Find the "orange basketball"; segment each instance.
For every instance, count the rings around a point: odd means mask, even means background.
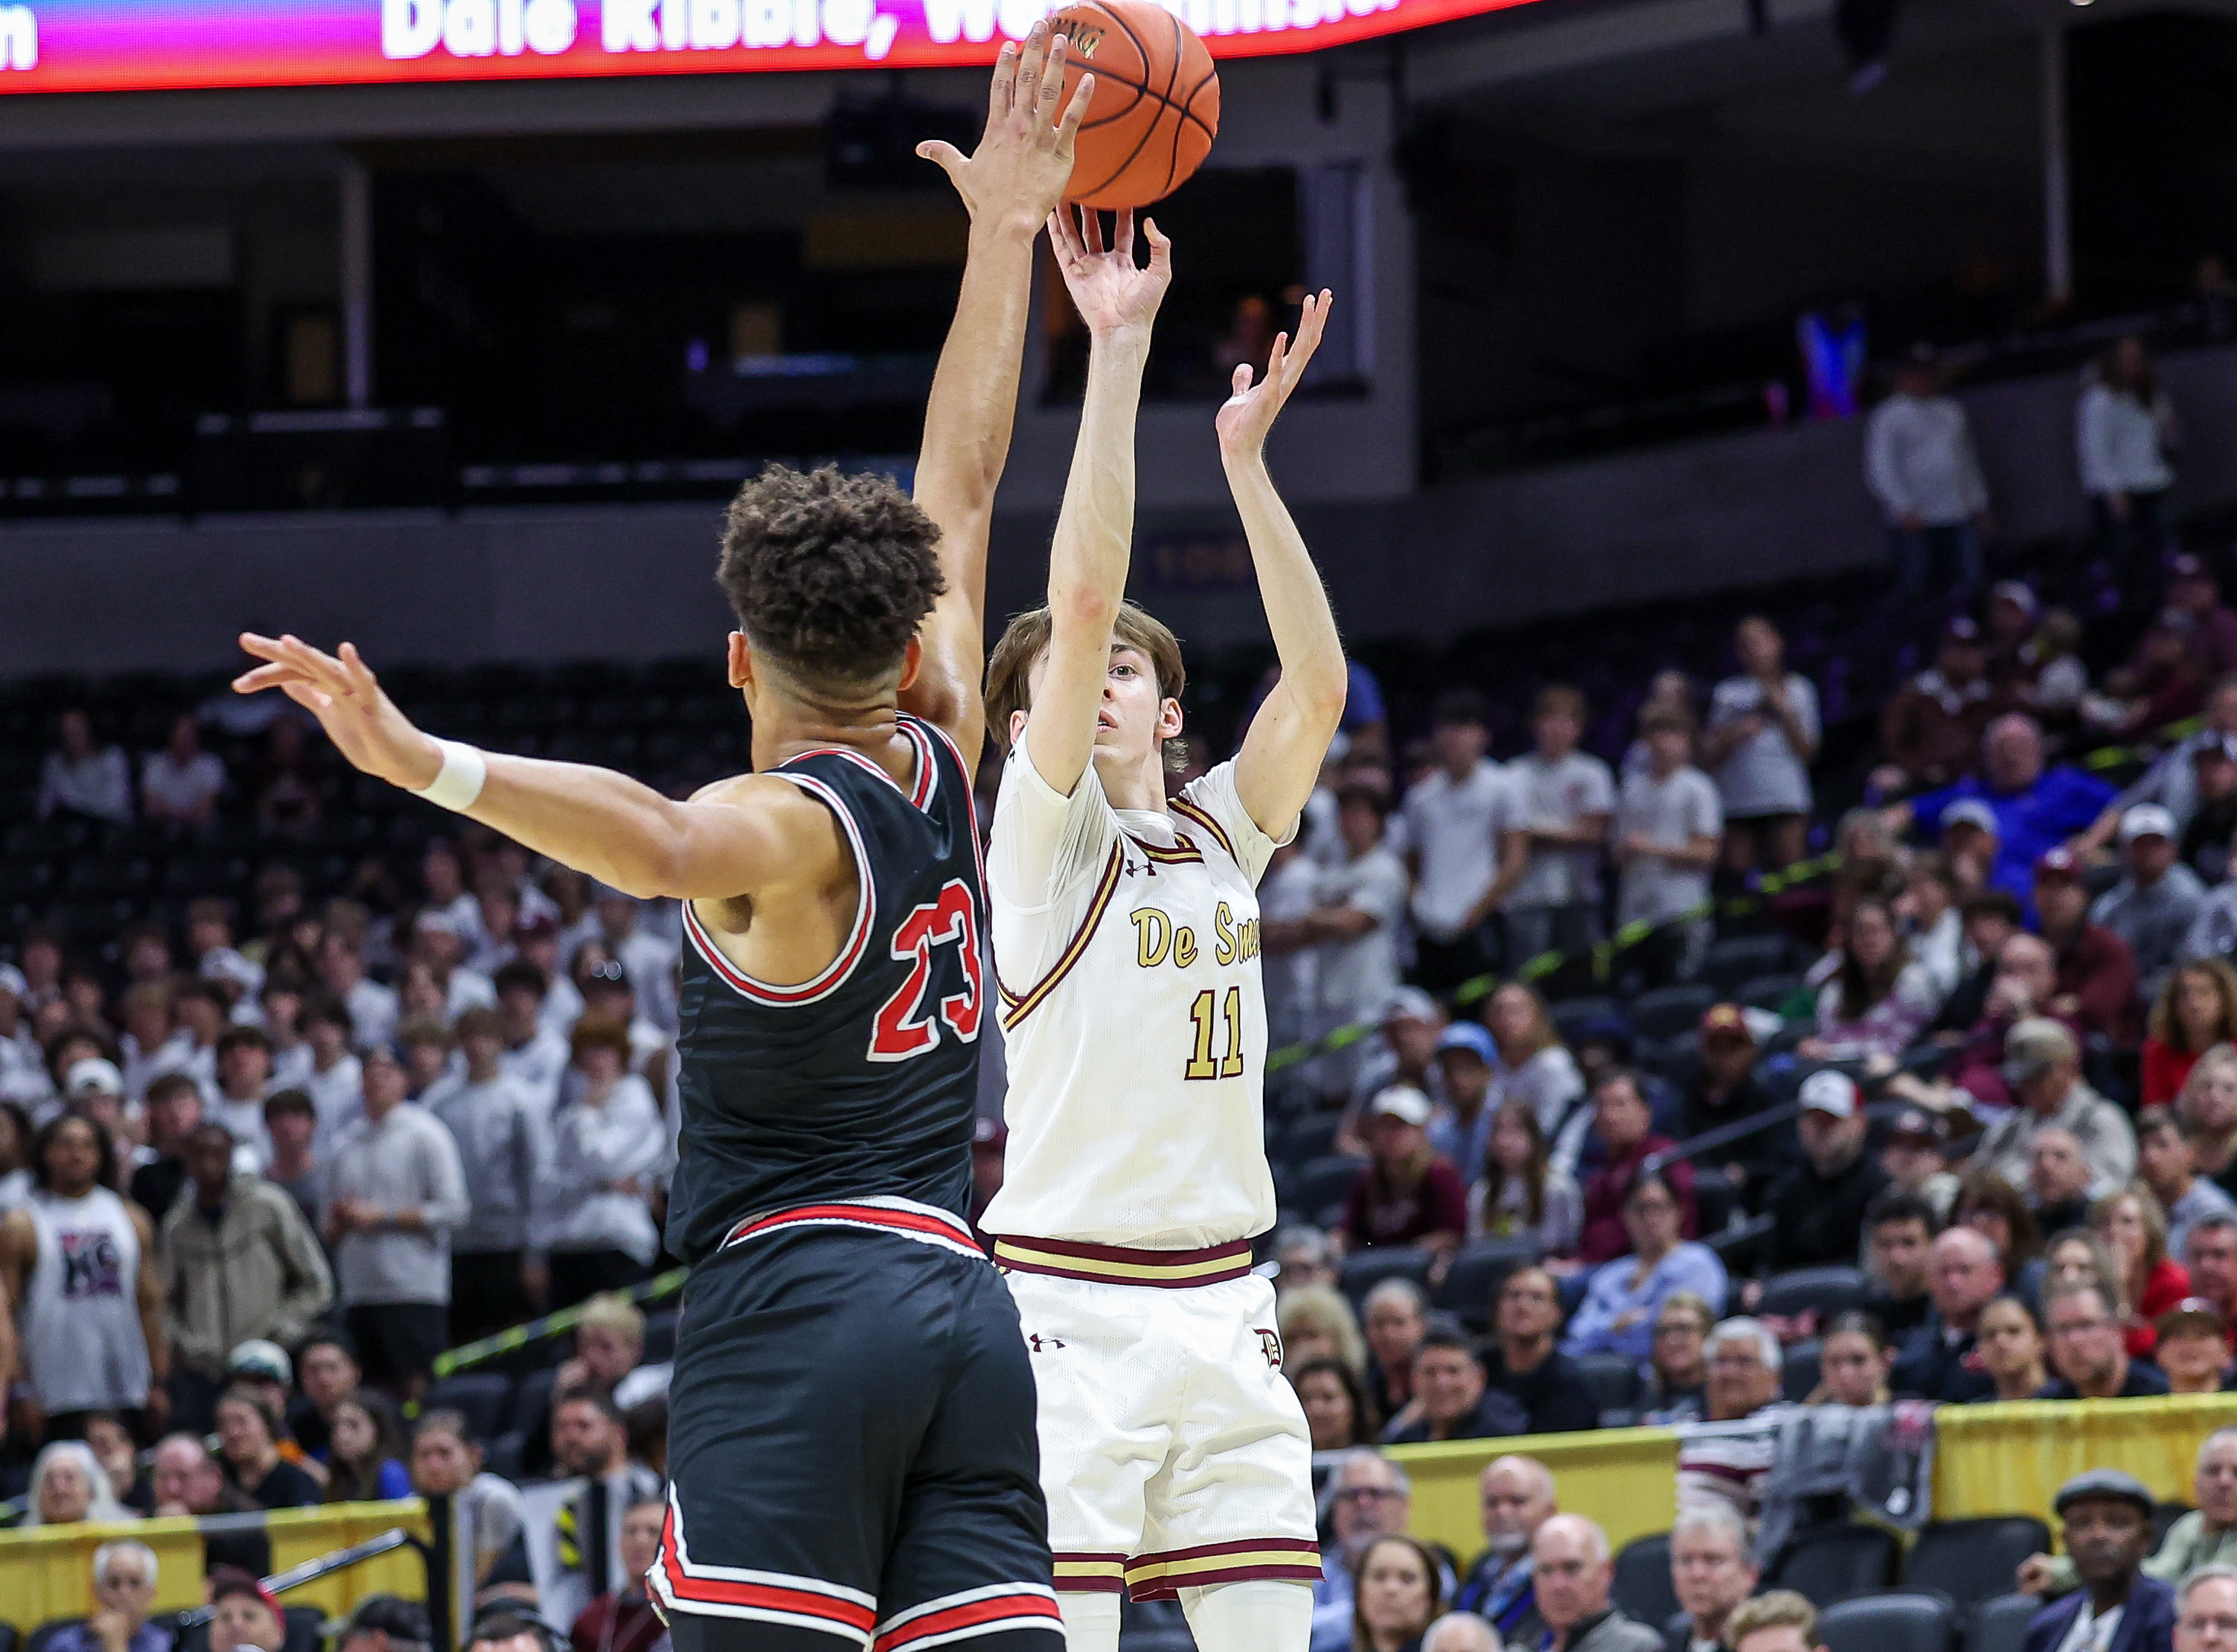
[[[1152,0],[1078,0],[1053,14],[1052,25],[1066,38],[1066,96],[1082,71],[1095,76],[1092,102],[1079,132],[1068,200],[1102,210],[1145,207],[1168,195],[1195,172],[1211,146],[1218,123],[1220,84],[1204,43],[1178,18]]]

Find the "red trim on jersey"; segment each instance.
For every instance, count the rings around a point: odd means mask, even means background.
[[[875,1609],[808,1587],[795,1587],[692,1575],[702,1569],[690,1568],[680,1555],[676,1510],[672,1501],[663,1523],[658,1563],[667,1591],[679,1603],[749,1608],[822,1620],[867,1637],[876,1623]],[[815,1580],[801,1579],[802,1584],[812,1584]]]
[[[874,1652],[890,1652],[964,1629],[978,1629],[980,1633],[993,1633],[998,1628],[1042,1626],[1061,1629],[1061,1615],[1052,1595],[1020,1591],[966,1603],[927,1614],[878,1635],[874,1643]]]
[[[782,774],[791,764],[813,756],[835,756],[852,761],[893,787],[921,811],[926,808],[936,787],[936,773],[933,753],[915,720],[904,714],[897,718],[897,725],[910,739],[917,754],[916,773],[911,787],[904,788],[886,769],[861,751],[844,746],[812,748],[796,753],[771,772]]]
[[[718,1248],[724,1249],[770,1231],[795,1226],[844,1224],[886,1228],[914,1237],[948,1242],[967,1248],[973,1255],[984,1256],[966,1226],[950,1216],[881,1205],[834,1202],[794,1208],[743,1221],[732,1228]]]
[[[836,791],[814,776],[785,773],[781,769],[773,773],[818,796],[841,822],[857,863],[860,892],[855,924],[839,955],[810,981],[790,987],[767,984],[750,977],[731,962],[707,935],[690,899],[681,903],[684,930],[703,958],[729,986],[748,998],[773,1006],[788,1007],[815,1002],[827,996],[846,979],[865,951],[875,918],[875,888],[871,865],[859,826]]]

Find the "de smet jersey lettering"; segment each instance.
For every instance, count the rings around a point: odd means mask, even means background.
[[[800,754],[773,770],[830,808],[857,863],[861,892],[855,923],[832,965],[810,982],[782,987],[752,981],[716,949],[686,905],[679,1037],[683,1131],[668,1221],[669,1247],[693,1263],[714,1250],[734,1225],[751,1215],[826,1201],[899,1196],[967,1217],[980,1040],[991,990],[984,958],[986,897],[967,775],[954,746],[938,727],[903,714],[899,725],[918,749],[917,772],[905,787],[861,754],[834,749]]]

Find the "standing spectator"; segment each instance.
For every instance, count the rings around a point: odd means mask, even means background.
[[[2194,1149],[2186,1122],[2169,1107],[2156,1105],[2144,1108],[2137,1116],[2138,1174],[2167,1214],[2167,1254],[2178,1258],[2187,1255],[2190,1228],[2210,1210],[2237,1215],[2237,1202],[2217,1185],[2199,1176]]]
[[[1616,1352],[1641,1361],[1648,1357],[1663,1303],[1675,1293],[1689,1292],[1719,1309],[1726,1297],[1726,1276],[1722,1262],[1706,1247],[1680,1238],[1680,1202],[1668,1169],[1637,1175],[1622,1208],[1631,1253],[1600,1265],[1591,1274],[1584,1300],[1571,1318],[1561,1347],[1573,1357],[1597,1352]]]
[[[1553,1275],[1540,1267],[1524,1267],[1512,1272],[1500,1287],[1493,1318],[1495,1338],[1484,1354],[1490,1385],[1511,1397],[1527,1412],[1529,1433],[1550,1433],[1588,1431],[1598,1426],[1598,1411],[1582,1369],[1555,1344],[1561,1319],[1559,1289]]]
[[[1930,346],[1915,345],[1896,369],[1894,392],[1872,411],[1866,425],[1866,484],[1887,519],[1898,598],[1909,600],[1946,582],[1962,592],[1975,589],[1981,578],[1980,526],[1989,501],[1963,407],[1945,392]]]
[[[1970,1227],[1957,1227],[1943,1232],[1934,1242],[1931,1263],[1932,1311],[1924,1324],[1905,1340],[1889,1379],[1893,1392],[1955,1404],[1986,1399],[1996,1385],[1983,1365],[1976,1346],[1983,1311],[2005,1287],[2006,1277],[1996,1247],[1986,1236]]]
[[[315,1109],[307,1095],[298,1088],[275,1090],[264,1102],[264,1126],[270,1153],[264,1168],[265,1179],[289,1195],[313,1234],[324,1227],[320,1186],[324,1179],[316,1155],[317,1118]]]
[[[2076,441],[2081,485],[2096,511],[2099,556],[2113,565],[2155,561],[2166,547],[2172,525],[2168,519],[2165,502],[2174,478],[2168,457],[2178,440],[2173,405],[2160,386],[2142,339],[2133,335],[2119,339],[2091,368],[2076,409]]]
[[[1554,950],[1573,956],[1587,951],[1600,939],[1600,859],[1605,850],[1614,800],[1613,775],[1604,760],[1577,750],[1587,718],[1584,696],[1574,688],[1554,686],[1541,690],[1533,708],[1534,751],[1509,764],[1507,774],[1514,796],[1516,828],[1526,834],[1527,859],[1508,900],[1508,922],[1513,965]]]
[[[307,1471],[285,1460],[280,1452],[281,1423],[265,1395],[252,1385],[238,1384],[224,1391],[215,1406],[215,1429],[228,1475],[258,1508],[271,1509],[313,1506],[320,1501],[320,1484]]]
[[[393,1038],[400,1011],[396,991],[372,979],[366,972],[365,935],[355,925],[346,928],[328,928],[320,944],[319,956],[320,974],[326,989],[347,1010],[354,1038],[360,1047],[386,1043]]]
[[[424,1497],[449,1497],[465,1537],[454,1554],[453,1599],[473,1600],[498,1563],[519,1546],[527,1517],[519,1491],[509,1482],[483,1471],[481,1449],[469,1438],[466,1419],[455,1410],[433,1409],[420,1415],[412,1437],[410,1466],[412,1491]]]
[[[1828,1068],[1812,1074],[1801,1084],[1797,1126],[1805,1158],[1772,1187],[1765,1208],[1775,1224],[1765,1239],[1764,1267],[1768,1270],[1850,1263],[1859,1254],[1864,1237],[1866,1213],[1889,1181],[1884,1173],[1864,1151],[1868,1125],[1858,1086],[1845,1074]]]
[[[2168,1380],[2156,1366],[2129,1358],[2125,1347],[2118,1303],[2102,1284],[2078,1281],[2050,1291],[2044,1309],[2053,1377],[2039,1397],[2046,1399],[2102,1399],[2142,1397],[2168,1392]]]
[[[580,1083],[551,1123],[550,1151],[530,1218],[530,1247],[548,1253],[552,1306],[567,1307],[597,1292],[627,1288],[644,1278],[660,1242],[647,1205],[669,1149],[659,1105],[643,1080],[628,1071],[629,1045],[625,1025],[610,1017],[586,1016],[575,1029],[571,1045]]]
[[[2180,1095],[2194,1065],[2207,1050],[2237,1039],[2237,971],[2219,958],[2183,962],[2168,971],[2149,1013],[2142,1050],[2141,1104],[2148,1107],[2172,1102]]]
[[[1497,1458],[1484,1469],[1480,1483],[1481,1527],[1488,1546],[1469,1568],[1452,1597],[1455,1610],[1475,1613],[1494,1626],[1501,1641],[1531,1646],[1546,1629],[1536,1610],[1529,1546],[1538,1530],[1558,1511],[1555,1484],[1550,1471],[1536,1458],[1513,1455]]]
[[[1732,1615],[1754,1592],[1759,1576],[1746,1525],[1734,1510],[1723,1504],[1707,1504],[1680,1510],[1670,1530],[1673,1586],[1684,1616],[1671,1622],[1666,1637],[1666,1652],[1731,1652],[1725,1635]]]
[[[2089,922],[2117,936],[2130,948],[2143,997],[2156,998],[2207,895],[2203,883],[2179,859],[2174,817],[2161,806],[2148,804],[2131,807],[2122,818],[2120,838],[2126,862],[2125,874],[2113,888],[2098,896],[2089,910]]]
[[[1634,1182],[1648,1158],[1676,1145],[1670,1138],[1653,1132],[1652,1114],[1640,1075],[1620,1067],[1604,1073],[1593,1096],[1593,1126],[1601,1150],[1600,1166],[1586,1181],[1582,1189],[1583,1224],[1577,1254],[1581,1262],[1593,1266],[1626,1254],[1628,1204]],[[1691,1166],[1679,1161],[1661,1173],[1679,1195],[1679,1236],[1690,1238],[1697,1229]]]
[[[1927,966],[1912,958],[1889,901],[1869,895],[1855,902],[1845,924],[1838,968],[1818,993],[1816,1032],[1798,1049],[1805,1060],[1853,1061],[1899,1056],[1921,1036],[1941,1005]]]
[[[1426,1333],[1415,1354],[1412,1402],[1385,1430],[1386,1444],[1414,1444],[1510,1436],[1531,1432],[1528,1412],[1509,1393],[1488,1386],[1485,1372],[1466,1335],[1456,1329],[1433,1328]]]
[[[2117,1284],[2123,1301],[2130,1306],[2129,1352],[2137,1358],[2150,1358],[2156,1346],[2156,1323],[2191,1294],[2188,1270],[2168,1253],[2167,1215],[2149,1188],[2140,1181],[2099,1198],[2088,1213],[2090,1228],[2105,1243],[2118,1270]]]
[[[1582,1196],[1572,1175],[1549,1162],[1548,1149],[1534,1112],[1526,1102],[1508,1102],[1494,1115],[1481,1178],[1470,1186],[1468,1196],[1468,1232],[1471,1237],[1534,1240],[1541,1256],[1565,1257],[1574,1252],[1582,1225]]]
[[[1631,1619],[1611,1603],[1613,1569],[1607,1535],[1597,1524],[1581,1516],[1556,1514],[1541,1524],[1530,1547],[1538,1608],[1549,1632],[1541,1645],[1548,1652],[1663,1652],[1660,1633]]]
[[[214,821],[216,800],[225,789],[227,777],[221,760],[201,747],[196,723],[191,714],[181,713],[175,718],[166,747],[148,756],[142,767],[141,794],[142,819],[193,833],[205,830]]]
[[[1406,905],[1406,873],[1399,857],[1384,841],[1385,800],[1380,792],[1367,787],[1346,786],[1338,793],[1338,825],[1343,852],[1323,869],[1316,887],[1317,905],[1297,922],[1317,944],[1315,966],[1321,1026],[1334,1028],[1373,1020],[1399,984],[1397,932]]]
[[[158,1557],[145,1543],[128,1539],[104,1543],[95,1550],[92,1563],[94,1593],[98,1609],[89,1621],[67,1625],[46,1638],[47,1652],[169,1652],[175,1642],[172,1631],[148,1622],[159,1576]]]
[[[1987,673],[1987,653],[1976,622],[1960,615],[1949,621],[1942,632],[1934,665],[1911,677],[1882,708],[1879,734],[1880,766],[1873,770],[1871,782],[1881,793],[1891,795],[1953,784],[1970,766],[1989,721],[2002,703]]]
[[[89,717],[82,709],[74,708],[63,712],[58,721],[59,747],[47,754],[41,770],[36,812],[40,819],[79,819],[100,824],[127,824],[132,818],[130,775],[125,754],[116,745],[96,745]]]
[[[1350,1652],[1419,1652],[1423,1637],[1441,1607],[1440,1564],[1435,1556],[1420,1541],[1404,1535],[1383,1534],[1369,1542],[1360,1558]]]
[[[596,1596],[576,1619],[569,1635],[572,1652],[653,1652],[668,1636],[669,1630],[646,1594],[644,1577],[657,1562],[666,1506],[663,1498],[655,1497],[634,1503],[624,1511],[619,1542],[622,1567],[617,1587]]]
[[[50,1120],[36,1138],[32,1155],[33,1190],[26,1203],[0,1217],[0,1301],[14,1306],[16,1356],[27,1392],[16,1415],[43,1422],[50,1438],[80,1434],[86,1412],[111,1412],[160,1425],[168,1362],[153,1227],[144,1212],[116,1195],[115,1146],[110,1134],[82,1113],[69,1110]]]
[[[259,1027],[235,1024],[228,1026],[214,1042],[215,1087],[207,1103],[209,1121],[223,1127],[261,1163],[270,1156],[265,1135],[264,1103],[271,1091],[272,1051],[270,1037]]]
[[[1667,708],[1643,714],[1639,726],[1650,758],[1646,770],[1626,775],[1617,810],[1613,834],[1613,855],[1621,869],[1617,914],[1619,925],[1647,924],[1654,928],[1648,960],[1656,980],[1665,983],[1689,979],[1697,972],[1712,927],[1705,910],[1723,830],[1723,808],[1716,787],[1691,761],[1693,725],[1688,714]]]
[[[1817,694],[1809,680],[1784,668],[1785,638],[1768,619],[1751,615],[1735,627],[1734,645],[1739,674],[1719,682],[1713,692],[1700,764],[1716,780],[1724,810],[1726,866],[1739,874],[1759,866],[1774,871],[1798,861],[1805,852],[1807,819],[1814,800],[1807,770],[1817,755],[1822,731]]]
[[[304,721],[293,714],[283,714],[268,727],[264,748],[253,766],[248,789],[255,818],[267,833],[298,837],[316,825],[320,815],[323,774],[320,752],[310,745]]]
[[[1369,1106],[1367,1122],[1370,1159],[1353,1181],[1339,1231],[1349,1249],[1382,1246],[1420,1246],[1448,1255],[1458,1247],[1467,1221],[1467,1191],[1454,1167],[1434,1152],[1427,1133],[1432,1110],[1427,1096],[1409,1087],[1394,1086],[1380,1093]]]
[[[608,955],[621,965],[646,1017],[672,1037],[679,1028],[675,979],[679,954],[675,944],[643,926],[638,900],[602,884],[596,891],[595,904],[600,927],[600,939]]]
[[[555,1030],[544,1017],[549,980],[536,964],[518,958],[502,965],[492,978],[501,1038],[499,1060],[505,1074],[524,1089],[533,1105],[547,1116],[556,1106],[572,1054],[568,1036],[577,1018],[571,1018],[566,1030]],[[461,1029],[472,1010],[458,1017]]]
[[[457,1143],[461,1161],[476,1168],[468,1187],[471,1214],[452,1238],[452,1336],[472,1342],[531,1317],[549,1285],[542,1257],[528,1248],[531,1214],[544,1176],[547,1105],[541,1109],[525,1086],[503,1070],[504,1032],[501,1012],[478,1007],[460,1016],[456,1030],[465,1070],[442,1080],[425,1096],[425,1103]]]
[[[2089,826],[2115,795],[2108,784],[2068,765],[2047,766],[2041,729],[2032,718],[2009,712],[1991,721],[1982,740],[1980,772],[1940,790],[1924,794],[1897,808],[1893,820],[1913,819],[1923,831],[1936,832],[1950,809],[1963,803],[1976,800],[1991,812],[1996,828],[1990,883],[2024,900],[2030,893],[2036,860]]]
[[[405,1100],[406,1075],[392,1050],[376,1044],[364,1058],[363,1116],[342,1131],[331,1155],[327,1234],[346,1323],[375,1383],[414,1400],[426,1385],[433,1358],[447,1346],[450,1233],[467,1218],[469,1208],[459,1153],[448,1131],[426,1110]]]
[[[2042,1609],[2028,1625],[2024,1652],[2056,1652],[2069,1645],[2112,1652],[2169,1652],[2174,1631],[2174,1593],[2167,1583],[2144,1574],[2143,1563],[2151,1547],[2155,1504],[2148,1490],[2133,1477],[2116,1469],[2090,1468],[2060,1488],[2055,1505],[2062,1524],[2063,1545],[2080,1587],[2064,1599]]]
[[[406,1450],[401,1428],[392,1402],[376,1390],[360,1390],[348,1396],[333,1409],[327,1459],[330,1472],[323,1499],[328,1503],[399,1499],[413,1495],[410,1478],[402,1458]]]
[[[300,1085],[311,1096],[320,1122],[321,1146],[328,1147],[344,1126],[353,1122],[361,1115],[362,1065],[352,1049],[355,1028],[350,1010],[340,997],[323,991],[307,996],[300,1013],[304,1038],[312,1056],[308,1070]]]
[[[206,1428],[227,1374],[230,1352],[242,1342],[260,1339],[293,1346],[333,1300],[334,1285],[325,1258],[293,1199],[274,1184],[234,1168],[234,1140],[222,1125],[200,1126],[189,1141],[185,1155],[192,1196],[179,1200],[162,1222],[159,1250],[166,1333],[173,1351],[172,1385],[176,1420],[184,1427]]]
[[[1501,1067],[1487,1104],[1496,1107],[1520,1101],[1532,1108],[1548,1142],[1552,1142],[1584,1093],[1583,1078],[1570,1051],[1562,1044],[1543,998],[1534,988],[1521,982],[1510,982],[1497,988],[1487,1003],[1484,1020],[1495,1043]]]
[[[184,1156],[187,1142],[203,1121],[204,1102],[201,1088],[190,1076],[175,1070],[157,1075],[148,1084],[142,1111],[151,1157],[135,1169],[129,1182],[131,1199],[159,1223],[171,1208],[186,1180]]]
[[[2093,1175],[2089,1194],[2095,1197],[2132,1181],[2135,1165],[2135,1142],[2126,1116],[2081,1078],[2080,1049],[2071,1032],[2057,1022],[2039,1017],[2019,1022],[2003,1041],[2015,1107],[1989,1127],[1974,1150],[1973,1163],[2016,1186],[2029,1181],[2036,1136],[2043,1129],[2056,1128],[2069,1131],[2081,1144]]]
[[[1442,695],[1432,707],[1430,737],[1438,766],[1407,790],[1402,809],[1413,883],[1410,909],[1416,937],[1415,979],[1431,991],[1443,991],[1491,971],[1504,955],[1496,928],[1497,909],[1521,873],[1524,851],[1507,784],[1500,767],[1487,758],[1488,709],[1481,696],[1462,689]]]

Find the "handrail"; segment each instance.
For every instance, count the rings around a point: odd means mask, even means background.
[[[261,1579],[262,1586],[275,1596],[311,1583],[332,1574],[408,1545],[420,1550],[425,1557],[426,1547],[399,1526],[345,1549],[319,1557]],[[249,1529],[261,1524],[261,1510],[252,1513],[210,1517],[200,1523],[202,1530]],[[180,1628],[192,1628],[210,1620],[214,1608],[206,1606],[179,1615]],[[221,1528],[221,1522],[234,1523]]]
[[[518,1350],[531,1343],[573,1330],[581,1320],[587,1300],[437,1355],[432,1362],[432,1374],[439,1379]],[[676,1268],[648,1280],[622,1293],[638,1306],[678,1293],[689,1277],[689,1269]]]

